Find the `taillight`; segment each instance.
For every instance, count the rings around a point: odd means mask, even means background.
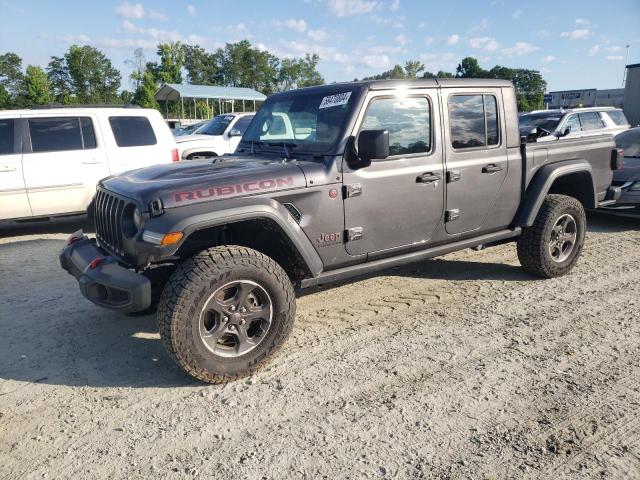
[[[615,170],[619,170],[623,169],[624,163],[623,159],[624,157],[624,149],[620,148],[617,148],[612,151],[611,165],[611,169],[615,171]]]
[[[179,152],[177,148],[176,149],[172,149],[172,162],[179,162],[180,158],[179,157]]]

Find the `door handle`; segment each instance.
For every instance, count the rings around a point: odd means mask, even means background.
[[[492,163],[487,165],[482,168],[482,173],[495,173],[503,170],[501,169],[504,169],[500,166]]]
[[[7,165],[0,165],[0,172],[13,172],[17,170],[17,168],[13,167],[13,168]]]
[[[429,172],[418,176],[416,179],[416,183],[418,183],[429,184],[434,183],[442,179],[442,175],[431,173],[433,172]]]

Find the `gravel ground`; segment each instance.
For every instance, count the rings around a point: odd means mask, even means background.
[[[519,270],[513,244],[478,252],[464,251],[351,283],[315,290],[299,297],[297,322],[290,340],[268,366],[250,378],[220,386],[205,386],[184,375],[164,353],[152,316],[128,317],[97,308],[81,297],[74,279],[59,269],[56,258],[66,236],[56,232],[73,230],[77,225],[57,225],[43,229],[0,230],[0,400],[0,478],[333,478],[576,478],[640,478],[640,220],[591,214],[585,254],[569,277],[540,281]]]

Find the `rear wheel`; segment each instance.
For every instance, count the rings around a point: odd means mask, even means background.
[[[532,226],[525,228],[517,243],[518,257],[523,268],[533,274],[547,278],[562,276],[570,271],[577,261],[583,248],[586,229],[586,217],[582,204],[575,198],[563,195],[552,194],[547,196]]]
[[[293,287],[288,277],[279,265],[270,258],[254,250],[237,246],[224,246],[209,249],[193,257],[178,267],[169,280],[163,292],[158,309],[158,321],[161,338],[168,352],[184,371],[200,380],[211,383],[221,383],[249,373],[264,363],[282,344],[290,333],[295,318],[295,299]]]

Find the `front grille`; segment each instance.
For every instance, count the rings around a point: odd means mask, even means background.
[[[122,221],[122,217],[127,205],[129,202],[105,190],[99,188],[95,196],[94,217],[96,236],[100,244],[112,252],[120,255],[124,255],[123,242]]]

